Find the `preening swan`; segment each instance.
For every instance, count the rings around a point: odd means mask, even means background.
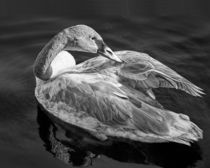
[[[169,141],[186,144],[192,141],[196,141],[202,137],[202,130],[190,121],[189,117],[183,114],[179,114],[165,109],[158,103],[151,89],[161,87],[166,87],[180,89],[195,96],[199,96],[203,94],[202,90],[166,66],[146,54],[132,51],[122,51],[114,52],[104,43],[102,38],[96,31],[89,27],[84,25],[78,25],[65,29],[56,35],[40,52],[34,64],[34,72],[36,79],[35,95],[39,103],[43,106],[46,111],[63,121],[85,129],[94,136],[101,140],[105,140],[109,136],[121,137],[144,142],[165,142]],[[80,51],[93,53],[97,53],[100,55],[90,59],[77,65],[73,57],[68,51]]]

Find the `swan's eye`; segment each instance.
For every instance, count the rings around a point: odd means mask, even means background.
[[[91,37],[92,40],[96,40],[96,37]]]

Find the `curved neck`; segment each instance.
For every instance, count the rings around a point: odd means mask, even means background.
[[[60,51],[64,50],[65,47],[67,43],[67,38],[63,31],[61,32],[48,42],[40,52],[37,57],[35,61],[33,69],[35,76],[42,80],[47,80],[51,77],[52,73],[52,69],[50,65],[53,60]]]

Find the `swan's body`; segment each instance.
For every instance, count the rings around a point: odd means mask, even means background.
[[[145,142],[163,142],[170,141],[187,144],[192,141],[196,141],[202,137],[202,131],[193,123],[189,119],[189,117],[183,114],[179,114],[163,109],[161,105],[156,101],[151,89],[159,87],[172,87],[183,90],[195,96],[199,96],[202,92],[201,89],[191,83],[169,68],[145,54],[131,51],[119,51],[114,54],[125,63],[117,63],[101,56],[90,59],[76,66],[71,55],[65,52],[61,53],[56,59],[51,60],[51,77],[47,80],[40,79],[36,76],[36,84],[35,95],[40,104],[49,112],[63,121],[85,129],[100,139],[104,140],[109,136],[113,136],[122,137]],[[47,75],[37,74],[44,77]],[[62,60],[65,64],[60,64]],[[60,65],[66,65],[62,68]]]

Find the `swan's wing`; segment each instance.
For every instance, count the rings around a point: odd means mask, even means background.
[[[83,111],[104,124],[111,126],[116,126],[141,129],[144,132],[149,133],[164,134],[168,131],[166,122],[163,122],[164,118],[163,114],[159,112],[149,108],[137,96],[132,94],[128,92],[129,91],[117,82],[110,81],[107,79],[96,80],[92,78],[87,79],[85,75],[78,74],[78,78],[74,75],[71,74],[71,78],[58,78],[53,82],[51,84],[47,84],[42,90],[37,92],[37,95],[44,94],[43,96],[44,101],[48,101],[48,104],[56,105],[62,102],[74,111]],[[40,96],[36,96],[41,100]]]
[[[115,53],[119,56],[120,60],[121,59],[126,63],[119,68],[118,68],[116,72],[124,81],[128,83],[132,83],[133,86],[147,89],[154,88],[162,87],[169,88],[173,88],[182,90],[194,96],[200,96],[204,94],[203,90],[186,79],[171,69],[160,62],[154,59],[148,55],[144,53],[141,53],[133,51],[119,51]]]
[[[128,88],[124,88],[117,82],[107,80],[96,80],[93,78],[89,78],[86,81],[84,76],[80,74],[77,76],[73,74],[73,78],[58,78],[51,82],[37,84],[35,94],[38,101],[42,104],[44,108],[55,116],[65,121],[90,131],[93,135],[102,139],[107,139],[103,135],[118,136],[148,142],[155,142],[172,141],[187,144],[191,141],[196,141],[202,137],[202,131],[184,115],[175,113],[149,105],[140,100],[135,94],[130,93]]]

